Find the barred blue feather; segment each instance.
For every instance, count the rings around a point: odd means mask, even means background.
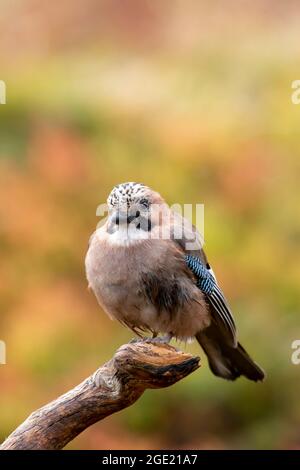
[[[203,264],[199,258],[189,255],[188,254],[185,258],[187,265],[196,276],[197,278],[197,285],[201,291],[208,295],[209,295],[213,292],[215,285],[215,280],[213,276]]]
[[[236,329],[233,317],[227,302],[214,277],[198,257],[190,255],[186,255],[185,258],[186,263],[189,268],[195,275],[197,279],[197,287],[206,295],[208,300],[217,314],[218,314],[224,325],[228,330],[235,344],[237,342],[236,337]]]

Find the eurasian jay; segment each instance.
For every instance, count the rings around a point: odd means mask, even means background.
[[[194,337],[206,353],[211,371],[217,376],[230,380],[234,380],[242,375],[253,381],[260,381],[264,379],[264,371],[255,363],[237,340],[235,323],[231,311],[205,255],[200,234],[192,224],[178,213],[172,210],[159,194],[143,184],[133,183],[125,183],[117,186],[112,190],[107,202],[109,215],[104,225],[97,229],[91,237],[86,259],[86,270],[89,286],[95,294],[100,305],[112,319],[116,319],[140,336],[144,332],[151,332],[155,339],[159,333],[167,334],[167,340],[174,338],[186,341]]]

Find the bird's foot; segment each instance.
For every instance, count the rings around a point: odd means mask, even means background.
[[[168,345],[172,339],[173,335],[172,334],[168,334],[166,335],[160,336],[156,336],[152,338],[151,337],[151,342],[162,344],[163,343],[167,343]]]
[[[161,337],[153,335],[153,337],[142,337],[134,338],[129,342],[132,343],[132,344],[140,342],[152,343],[161,344],[169,344],[173,336],[172,334],[166,334],[168,335],[160,336]]]
[[[142,342],[148,342],[152,341],[152,338],[150,337],[143,337],[140,336],[136,337],[132,339],[131,339],[129,343],[132,344]]]

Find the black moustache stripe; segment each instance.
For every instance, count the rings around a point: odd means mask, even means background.
[[[134,223],[137,230],[142,230],[146,232],[150,232],[152,228],[152,225],[151,220],[146,217],[141,216],[137,217],[139,218],[133,217],[128,218],[127,222],[127,226],[128,226],[133,223]],[[115,222],[111,222],[108,226],[107,232],[111,234],[115,233],[118,230],[119,224],[118,218]]]
[[[142,230],[146,232],[152,231],[151,230],[152,226],[151,221],[150,219],[146,217],[140,216],[139,218],[138,216],[136,227],[138,230]]]

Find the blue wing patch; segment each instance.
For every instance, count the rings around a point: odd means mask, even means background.
[[[206,294],[207,298],[224,325],[232,337],[235,344],[236,342],[236,329],[233,317],[227,302],[214,277],[209,271],[198,257],[190,255],[186,255],[185,258],[186,263],[189,268],[195,275],[197,279],[197,286],[202,292]]]

